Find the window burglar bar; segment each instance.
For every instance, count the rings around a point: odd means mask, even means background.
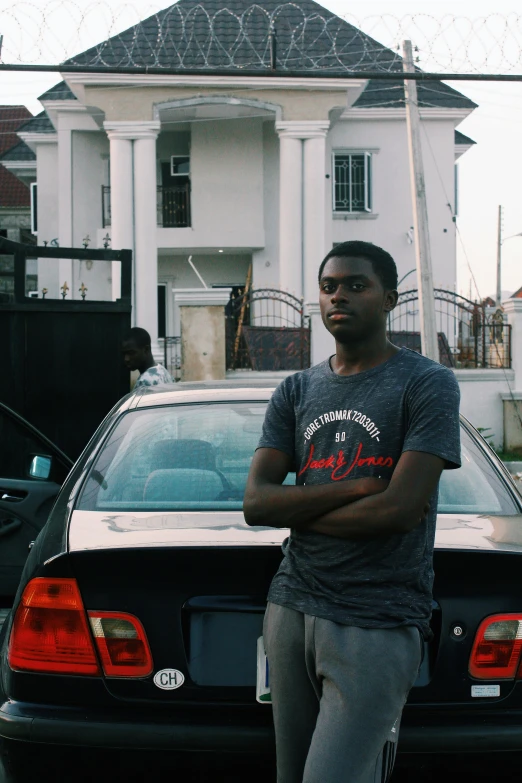
[[[372,208],[371,199],[371,153],[365,152],[359,153],[335,152],[334,157],[334,195],[334,212],[371,212]]]
[[[191,227],[190,192],[190,182],[185,185],[177,187],[157,187],[157,225],[166,228]],[[111,225],[111,186],[102,186],[102,229]]]
[[[157,188],[158,193],[157,204],[157,225],[164,227],[191,227],[190,194],[190,184],[189,182],[181,186],[166,186]]]

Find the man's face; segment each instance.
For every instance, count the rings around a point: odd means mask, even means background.
[[[138,347],[134,341],[130,340],[131,341],[124,342],[122,348],[123,360],[126,367],[132,371],[139,370],[146,359],[147,353],[147,349],[142,347]]]
[[[352,258],[332,257],[327,262],[321,274],[319,300],[323,323],[339,343],[347,343],[358,341],[382,330],[385,326],[387,313],[395,307],[397,296],[395,292],[385,291],[379,277],[375,274],[372,263],[367,259],[356,257]]]

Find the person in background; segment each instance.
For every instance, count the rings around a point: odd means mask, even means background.
[[[153,357],[151,349],[151,339],[149,334],[144,328],[134,327],[130,331],[123,342],[122,349],[124,362],[127,368],[132,371],[138,370],[141,374],[135,384],[134,389],[142,387],[157,386],[169,384],[173,384],[173,379],[163,365],[156,363]]]

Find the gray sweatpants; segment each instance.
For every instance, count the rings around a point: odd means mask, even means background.
[[[276,742],[278,783],[385,783],[393,764],[401,714],[409,692],[417,677],[422,655],[422,642],[418,628],[368,629],[344,625],[269,603],[264,620],[264,642],[269,664]]]

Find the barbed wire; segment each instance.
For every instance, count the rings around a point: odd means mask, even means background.
[[[131,71],[138,68],[216,71],[304,72],[330,74],[343,74],[372,71],[384,74],[402,72],[402,61],[397,46],[407,37],[418,49],[419,65],[425,70],[458,74],[519,74],[522,70],[522,13],[494,14],[475,18],[448,14],[438,18],[427,13],[411,14],[400,17],[390,14],[360,18],[350,13],[342,17],[305,0],[301,3],[272,0],[249,4],[241,0],[224,0],[221,9],[210,13],[203,2],[184,0],[164,8],[113,0],[50,0],[42,2],[16,0],[0,10],[0,33],[3,37],[0,63],[35,67],[80,66],[84,69],[119,69]]]

